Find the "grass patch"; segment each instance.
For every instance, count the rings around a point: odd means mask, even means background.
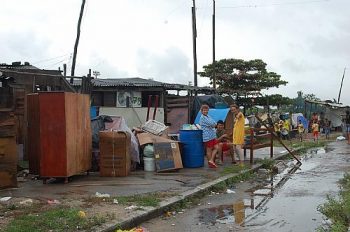
[[[14,219],[1,231],[6,232],[16,232],[49,231],[76,231],[80,230],[91,231],[94,226],[102,225],[106,221],[105,217],[96,216],[90,217],[79,217],[79,209],[67,208],[59,208],[51,209],[47,211],[39,213],[33,213],[25,215],[22,215]]]
[[[261,168],[269,170],[272,170],[276,162],[274,159],[267,158],[263,158],[265,159],[259,160],[256,162],[261,163]]]
[[[337,197],[327,197],[327,202],[323,204],[318,207],[318,211],[319,211],[332,221],[329,230],[336,232],[348,231],[348,227],[350,222],[350,174],[345,174],[343,179],[340,182],[340,186],[341,190]],[[323,228],[319,228],[319,231],[328,231]]]
[[[117,199],[119,204],[126,205],[133,205],[147,207],[147,206],[156,207],[158,206],[162,198],[164,197],[157,193],[151,193],[149,194],[138,195],[126,196],[120,196],[113,198],[116,199]]]
[[[221,176],[222,175],[226,175],[229,174],[238,173],[244,170],[248,169],[248,167],[246,166],[236,165],[232,165],[230,166],[224,167],[222,171],[220,171]]]

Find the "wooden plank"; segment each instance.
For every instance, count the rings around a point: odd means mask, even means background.
[[[0,138],[0,189],[5,188],[12,187],[16,187],[17,185],[17,180],[16,176],[17,172],[17,149],[15,136],[11,138]]]
[[[270,143],[262,143],[260,144],[253,144],[253,149],[258,149],[266,147],[270,147]]]
[[[273,137],[277,139],[292,156],[299,164],[302,164],[300,160],[294,155],[293,151],[290,150],[283,142],[279,136],[275,133],[274,129],[268,127],[265,122],[263,122],[258,115],[257,113],[256,115],[255,115],[258,120],[262,125],[266,127]]]
[[[63,177],[67,175],[67,155],[66,132],[66,124],[65,105],[64,92],[52,92],[50,93],[40,93],[39,96],[40,130],[40,175],[43,177]]]
[[[166,98],[166,100],[167,104],[171,104],[184,103],[188,103],[188,97],[184,98],[180,98],[172,99]]]
[[[29,94],[27,97],[27,139],[26,147],[29,164],[29,170],[31,174],[38,175],[40,174],[40,134],[39,99],[39,94]]]
[[[167,108],[187,108],[190,106],[186,103],[179,103],[177,104],[169,104],[168,103]]]

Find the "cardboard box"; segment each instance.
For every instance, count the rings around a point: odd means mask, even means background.
[[[140,146],[142,146],[146,144],[151,144],[163,142],[177,142],[175,141],[162,136],[158,136],[148,133],[144,132],[146,133],[141,133],[137,134],[137,136]]]
[[[183,168],[180,150],[179,147],[179,143],[175,141],[171,141],[173,142],[166,142],[154,143],[154,152],[157,172],[182,169]]]
[[[130,174],[130,170],[131,162],[129,151],[130,150],[131,138],[129,133],[121,131],[99,131],[100,143],[100,176],[116,177],[127,176]]]
[[[136,135],[141,146],[148,144],[154,144],[154,152],[157,172],[167,171],[174,170],[182,169],[183,167],[181,155],[178,142],[173,140],[158,136],[148,133],[141,133]]]

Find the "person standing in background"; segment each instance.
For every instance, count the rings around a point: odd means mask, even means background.
[[[314,141],[317,142],[318,142],[319,132],[319,126],[318,121],[315,120],[312,125],[312,129]]]
[[[348,109],[346,112],[345,120],[346,130],[346,134],[348,142],[349,145],[350,143],[350,112]]]
[[[234,104],[230,106],[231,112],[235,113],[234,114],[234,118],[233,139],[233,146],[235,151],[238,155],[240,160],[239,162],[242,167],[244,164],[243,148],[244,142],[245,130],[244,132],[245,118],[242,112],[240,112],[238,105]]]
[[[330,126],[331,128],[331,122],[326,118],[325,117],[324,124],[324,132],[327,140],[328,138],[329,140],[330,128],[331,130]]]
[[[218,143],[216,137],[216,133],[215,126],[216,128],[216,123],[208,114],[209,110],[209,106],[205,104],[201,106],[201,112],[202,114],[200,118],[199,123],[203,132],[203,141],[205,146],[206,154],[208,162],[208,166],[211,168],[217,168],[217,166],[215,162],[216,155],[218,151]]]
[[[303,125],[301,121],[302,120],[299,120],[297,125],[297,129],[300,141],[301,143],[303,140],[304,127]]]

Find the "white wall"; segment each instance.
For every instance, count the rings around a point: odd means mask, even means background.
[[[147,107],[139,108],[128,108],[106,107],[100,107],[99,110],[99,115],[119,116],[123,116],[129,128],[138,127],[145,123],[146,121],[147,111]],[[164,108],[157,108],[155,120],[159,122],[164,123]],[[153,116],[154,108],[150,108],[149,118],[153,120]]]

